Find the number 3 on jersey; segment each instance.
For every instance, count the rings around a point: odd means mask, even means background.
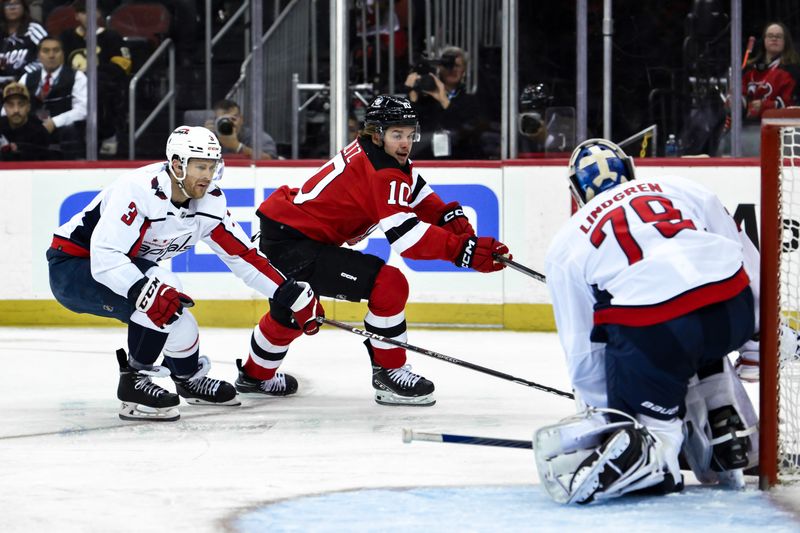
[[[695,224],[690,220],[684,220],[679,209],[675,208],[670,199],[654,195],[638,196],[628,203],[633,210],[645,224],[651,224],[665,238],[672,238],[684,229],[696,230]],[[620,247],[626,256],[629,266],[643,259],[643,253],[640,245],[636,241],[631,234],[625,207],[619,206],[609,211],[599,220],[591,234],[590,239],[595,248],[599,248],[606,238],[606,234],[603,229],[607,222],[611,223],[612,232]]]
[[[128,207],[128,211],[121,217],[121,221],[125,223],[126,225],[130,226],[135,219],[138,213],[137,207],[134,202],[130,202]]]

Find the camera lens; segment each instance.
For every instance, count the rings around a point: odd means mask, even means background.
[[[233,133],[234,127],[233,123],[231,119],[226,117],[220,117],[215,124],[216,129],[220,134],[225,135],[230,135]]]
[[[527,135],[534,135],[539,132],[543,125],[542,118],[539,113],[524,113],[520,115],[519,128],[520,133]]]
[[[433,75],[429,74],[424,74],[414,83],[413,89],[419,91],[433,91],[437,90],[437,86]]]

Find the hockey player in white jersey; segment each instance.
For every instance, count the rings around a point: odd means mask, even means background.
[[[616,144],[600,139],[591,139],[576,147],[569,164],[571,192],[580,208],[555,237],[547,254],[545,268],[560,338],[581,414],[536,432],[534,440],[538,469],[549,494],[560,502],[586,503],[637,491],[664,493],[683,489],[678,457],[681,449],[699,481],[711,483],[720,481],[742,487],[744,470],[757,462],[757,416],[726,356],[749,341],[757,329],[758,286],[758,253],[713,193],[694,182],[675,176],[635,179],[634,163]]]
[[[190,296],[183,293],[178,276],[156,264],[188,250],[202,239],[245,284],[291,308],[297,328],[310,335],[318,331],[317,317],[324,313],[309,285],[285,278],[252,244],[240,226],[230,218],[223,191],[215,184],[224,172],[220,145],[214,134],[205,128],[182,126],[173,131],[166,144],[167,161],[151,164],[124,174],[98,194],[86,208],[57,229],[47,254],[51,288],[56,299],[71,311],[115,318],[128,324],[128,354],[119,349],[117,355],[120,366],[118,397],[122,402],[119,418],[170,421],[179,419],[179,396],[194,404],[239,405],[236,388],[228,382],[207,377],[210,361],[200,355],[198,324],[187,308],[194,304]],[[272,379],[256,383],[256,392],[268,395],[284,395],[294,393],[298,384],[292,376],[276,372]],[[151,377],[172,376],[178,394],[171,393],[151,381]],[[163,352],[163,367],[154,364]],[[251,339],[251,349],[256,349],[257,339]]]

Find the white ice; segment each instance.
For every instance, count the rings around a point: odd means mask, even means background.
[[[260,400],[245,399],[239,408],[181,406],[182,419],[175,423],[122,422],[117,416],[115,348],[125,346],[125,329],[0,328],[0,368],[3,372],[0,409],[0,532],[216,531],[620,531],[666,531],[675,529],[800,531],[796,515],[776,505],[774,496],[756,491],[752,481],[744,493],[690,485],[684,493],[662,498],[636,498],[579,508],[559,506],[548,499],[539,486],[532,451],[428,442],[402,443],[402,429],[530,440],[533,430],[573,412],[570,400],[413,353],[408,354],[415,371],[435,381],[437,405],[427,408],[379,406],[374,402],[367,355],[358,335],[326,328],[318,335],[297,340],[282,369],[298,377],[301,389],[295,397]],[[555,334],[484,331],[411,330],[410,343],[558,389],[570,390]],[[234,359],[246,356],[250,332],[244,329],[203,329],[200,349],[213,360],[212,377],[235,380]],[[796,504],[800,491],[782,491],[783,501]]]

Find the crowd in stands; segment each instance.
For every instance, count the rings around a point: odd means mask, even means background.
[[[87,65],[86,35],[87,13],[85,0],[4,0],[0,14],[0,86],[4,87],[1,117],[0,160],[82,159],[86,153],[87,79],[85,73]],[[126,91],[134,66],[131,52],[122,36],[106,25],[106,16],[122,5],[136,0],[96,0],[97,44],[97,119],[99,150],[100,156],[115,157],[118,152],[118,141],[126,130],[127,98]],[[197,7],[193,0],[160,0],[174,16],[174,35],[179,61],[187,63],[196,51]],[[54,21],[45,28],[43,21]]]
[[[393,13],[385,0],[366,1],[366,25],[362,28],[360,4],[351,10],[350,82],[372,81],[379,91],[407,96],[418,110],[422,138],[414,147],[413,159],[492,159],[500,157],[500,67],[482,50],[480,84],[467,84],[471,53],[457,46],[437,45],[430,57],[419,53],[427,49],[422,10],[413,2],[413,20],[409,20],[409,1],[397,0]],[[4,0],[0,14],[0,89],[5,88],[0,116],[0,159],[80,159],[85,157],[87,99],[86,0]],[[678,96],[693,102],[681,108],[680,122],[659,133],[662,138],[673,132],[681,139],[686,154],[730,155],[730,117],[732,106],[740,104],[743,115],[742,155],[755,156],[759,151],[759,121],[764,110],[800,104],[800,58],[793,44],[791,28],[779,21],[766,23],[742,66],[742,98],[730,97],[726,62],[715,93],[706,86],[688,89]],[[568,153],[578,139],[574,139],[574,91],[570,83],[544,69],[533,76],[524,47],[543,48],[541,61],[555,61],[560,57],[541,40],[532,42],[531,31],[520,34],[519,117],[516,140],[520,157],[543,157]],[[128,88],[131,76],[147,56],[139,57],[129,46],[130,41],[107,24],[109,15],[121,7],[147,0],[97,0],[97,135],[100,158],[121,157],[128,134]],[[235,101],[223,99],[187,125],[204,125],[216,132],[228,157],[252,158],[255,144],[261,145],[260,160],[288,156],[289,149],[262,130],[257,143],[245,110]],[[178,65],[203,64],[200,3],[190,0],[155,0],[170,12],[169,35],[175,43]],[[698,6],[713,6],[715,2],[686,1],[670,9],[674,16],[692,18],[694,45],[687,36],[683,53],[705,47],[697,56],[708,63],[710,47],[727,40],[726,16],[713,10],[720,27],[703,23],[708,18]],[[387,89],[386,70],[373,72],[374,64],[387,64],[389,35],[395,39],[395,87]],[[640,106],[629,105],[625,114],[637,129],[646,128],[655,119],[644,116]],[[348,123],[350,138],[356,136],[363,114],[356,99]],[[215,18],[239,8],[239,2],[214,0]],[[601,129],[594,106],[590,106],[589,135],[597,135]],[[573,42],[574,35],[563,35],[557,43],[563,54],[566,41]],[[319,150],[300,154],[315,158],[327,148],[312,140]],[[696,75],[694,62],[680,75]],[[70,18],[52,21],[68,7]],[[729,52],[720,48],[722,61],[729,61]],[[615,86],[615,101],[625,99]],[[638,79],[627,84],[639,91]],[[557,111],[566,109],[573,114],[559,115]],[[384,55],[376,63],[375,50]],[[414,61],[408,61],[413,47]]]

